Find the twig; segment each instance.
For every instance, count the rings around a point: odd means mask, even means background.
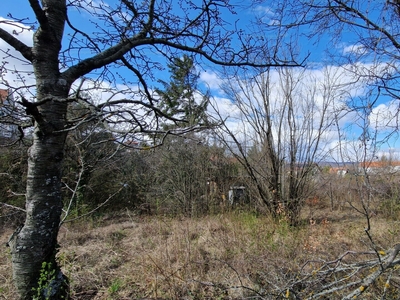
[[[21,211],[26,212],[26,210],[22,208],[12,205],[1,202],[0,203],[1,205],[14,209]]]
[[[64,223],[71,222],[89,215],[93,213],[109,202],[113,197],[121,191],[124,187],[123,186],[114,193],[109,196],[105,201],[95,208],[87,213],[84,214],[78,217],[66,220],[64,220]]]

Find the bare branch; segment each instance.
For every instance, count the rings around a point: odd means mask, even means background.
[[[41,27],[44,27],[48,26],[47,19],[45,13],[40,5],[39,1],[37,0],[29,0],[30,5],[35,14],[36,17]]]
[[[95,208],[88,212],[78,217],[66,220],[65,219],[63,223],[71,222],[82,218],[92,214],[98,210],[103,206],[107,204],[111,199],[124,189],[124,186],[122,186],[122,187],[112,194],[109,195],[107,199]]]
[[[0,205],[1,205],[17,210],[24,212],[26,212],[26,210],[22,208],[12,205],[1,202],[0,201]]]
[[[21,53],[23,57],[27,59],[28,61],[32,62],[33,59],[32,48],[28,46],[3,29],[1,27],[0,29],[0,38]]]
[[[346,13],[351,13],[357,16],[363,21],[364,21],[366,25],[363,29],[374,31],[381,33],[386,36],[386,38],[390,40],[392,44],[396,49],[400,49],[400,45],[392,34],[389,33],[385,28],[380,26],[374,22],[369,18],[362,13],[359,9],[355,9],[354,7],[350,6],[343,1],[339,0],[333,0],[339,5],[339,9],[341,10],[345,9]],[[353,26],[357,27],[359,26],[356,22],[351,22],[349,19],[340,17],[336,14],[335,14],[341,22],[343,22]],[[332,7],[332,11],[336,11],[334,7]]]

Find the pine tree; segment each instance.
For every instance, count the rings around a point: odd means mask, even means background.
[[[165,114],[172,116],[178,116],[182,118],[182,123],[174,125],[184,127],[188,126],[203,125],[208,123],[206,110],[209,102],[209,98],[207,94],[203,96],[197,89],[197,83],[200,76],[196,72],[193,59],[189,55],[184,55],[179,58],[173,58],[171,63],[167,64],[171,74],[171,78],[170,83],[159,79],[159,82],[163,85],[164,90],[159,89],[155,90],[160,97],[160,106]]]

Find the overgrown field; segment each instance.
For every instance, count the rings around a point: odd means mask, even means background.
[[[284,222],[275,222],[267,217],[239,210],[201,218],[140,217],[129,211],[116,215],[84,220],[71,224],[67,223],[61,228],[59,237],[60,245],[59,259],[70,280],[72,299],[273,299],[291,297],[287,288],[289,283],[298,280],[303,272],[310,268],[308,261],[332,260],[349,250],[356,251],[371,251],[372,247],[387,249],[400,240],[400,222],[393,218],[389,219],[378,213],[371,218],[371,233],[374,245],[365,233],[366,219],[349,206],[338,210],[331,211],[328,205],[318,204],[304,208],[302,225],[295,228]],[[4,227],[1,234],[0,271],[0,299],[17,299],[13,288],[9,250],[5,245],[13,229]],[[375,299],[374,288],[364,293],[362,299]],[[313,217],[310,221],[310,212]]]

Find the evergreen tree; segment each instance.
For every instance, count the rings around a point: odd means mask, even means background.
[[[158,81],[163,85],[164,90],[159,89],[155,90],[160,97],[160,107],[162,108],[163,112],[171,116],[181,115],[182,123],[176,125],[181,127],[192,126],[198,124],[203,125],[208,123],[206,111],[209,100],[209,95],[202,95],[197,89],[197,83],[200,76],[196,72],[193,59],[189,55],[184,55],[179,58],[175,57],[168,65],[171,75],[171,79],[169,83],[162,80]]]

